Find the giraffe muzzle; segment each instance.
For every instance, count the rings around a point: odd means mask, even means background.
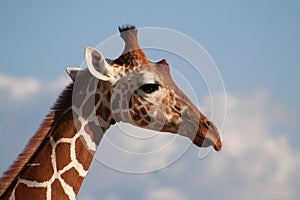
[[[220,136],[218,131],[216,130],[213,131],[209,130],[208,131],[205,137],[203,144],[203,146],[213,146],[213,147],[216,151],[220,151],[222,147],[222,144]]]
[[[199,147],[207,147],[212,146],[215,150],[216,151],[220,151],[222,148],[222,143],[220,135],[218,131],[219,130],[213,130],[209,129],[205,132],[207,133],[203,133],[200,129],[195,137],[193,141],[193,143]]]

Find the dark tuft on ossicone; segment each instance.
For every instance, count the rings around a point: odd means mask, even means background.
[[[125,25],[119,26],[118,27],[120,33],[130,30],[134,30],[137,31],[136,27],[134,25],[130,25],[129,24]]]

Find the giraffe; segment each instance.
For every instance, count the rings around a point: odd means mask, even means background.
[[[91,164],[93,157],[104,134],[111,126],[118,122],[124,122],[148,129],[182,135],[191,139],[194,144],[199,147],[205,147],[212,146],[217,151],[221,150],[222,146],[221,138],[217,128],[208,118],[204,116],[182,91],[177,87],[171,77],[169,65],[165,59],[157,62],[149,61],[138,43],[137,29],[131,25],[119,27],[120,36],[125,41],[125,46],[121,55],[113,60],[106,59],[98,50],[89,47],[85,48],[85,58],[88,69],[72,68],[67,68],[67,72],[72,81],[61,94],[36,133],[31,139],[24,150],[0,180],[0,199],[47,199],[75,199]]]

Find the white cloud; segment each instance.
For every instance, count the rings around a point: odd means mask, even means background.
[[[147,200],[165,200],[169,199],[176,200],[188,200],[187,196],[181,193],[175,188],[156,188],[158,189],[154,189],[147,192],[145,198]]]
[[[20,103],[33,98],[37,96],[38,95],[42,95],[47,94],[47,95],[55,93],[62,89],[70,82],[66,76],[62,77],[50,82],[44,82],[38,79],[32,78],[22,78],[14,77],[2,74],[0,74],[0,95],[2,100],[11,100]]]
[[[117,196],[118,195],[112,194],[108,194],[106,195],[102,195],[104,196],[100,199],[111,200],[120,200],[122,199]],[[96,197],[90,194],[86,194],[79,199],[84,200],[98,200],[99,198],[100,197]]]
[[[222,152],[202,161],[206,163],[208,174],[198,173],[196,178],[201,179],[206,183],[211,182],[205,187],[213,187],[215,179],[222,185],[230,185],[237,190],[233,193],[227,193],[222,197],[226,199],[295,199],[299,194],[298,188],[300,183],[300,180],[297,181],[298,187],[290,180],[294,179],[300,166],[300,161],[299,152],[290,146],[289,136],[289,132],[281,132],[274,134],[274,126],[278,126],[277,121],[282,118],[281,122],[285,122],[284,117],[290,114],[282,111],[281,107],[268,93],[262,91],[246,96],[228,95],[227,98],[228,105],[225,126],[223,132],[223,142],[224,148]],[[283,128],[289,125],[284,123],[279,125]],[[225,187],[230,192],[230,187]],[[233,178],[235,182],[229,181]]]
[[[3,95],[4,96],[8,97],[10,99],[21,100],[32,95],[36,93],[40,90],[41,86],[41,83],[37,80],[29,78],[15,78],[7,76],[0,74],[0,90]]]

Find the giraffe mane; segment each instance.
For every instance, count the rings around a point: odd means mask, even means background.
[[[17,158],[14,162],[4,174],[0,180],[0,198],[16,179],[30,160],[43,144],[43,143],[47,137],[51,132],[51,131],[55,126],[56,122],[60,120],[61,116],[71,107],[72,103],[72,99],[73,83],[71,83],[65,88],[58,98],[54,105],[51,109],[49,114],[45,118],[34,136],[30,140],[21,154]]]

